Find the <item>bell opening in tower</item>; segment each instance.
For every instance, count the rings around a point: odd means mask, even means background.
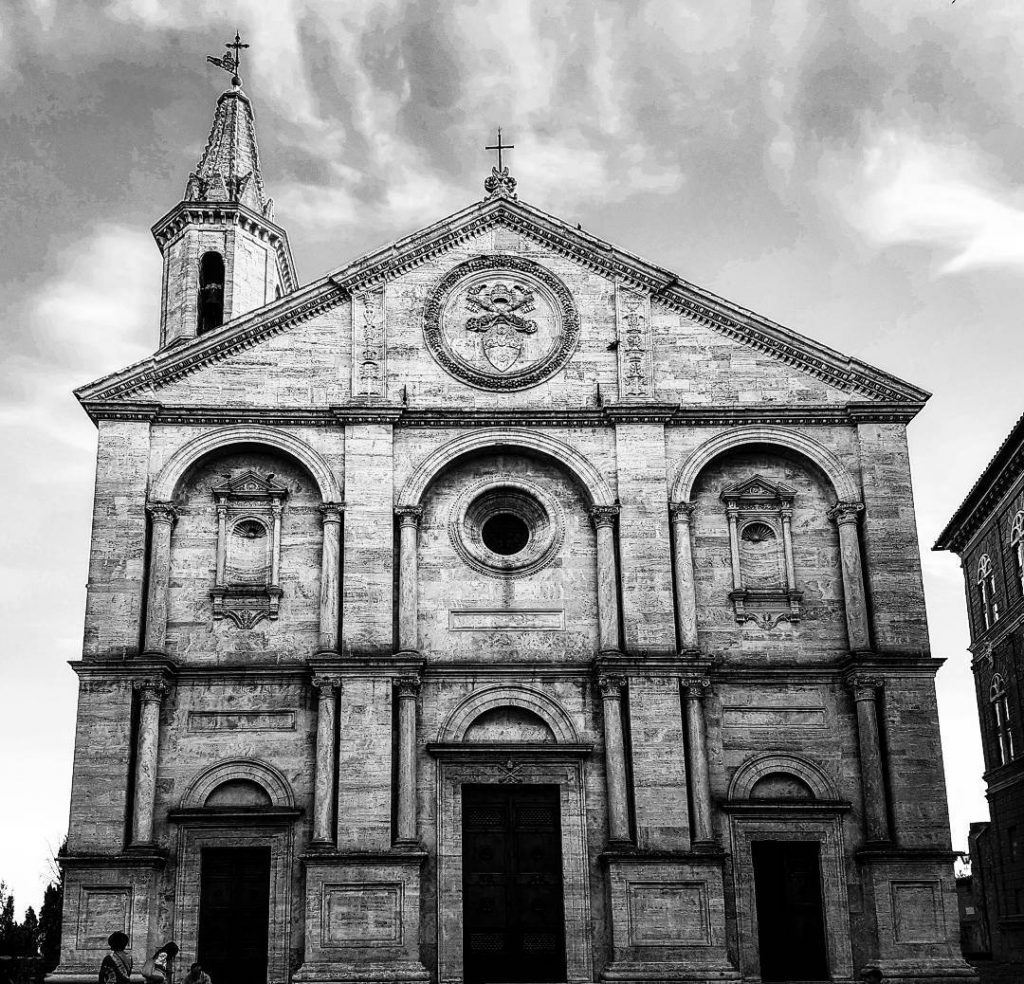
[[[201,257],[200,268],[198,299],[198,315],[197,334],[202,334],[220,326],[224,320],[224,292],[225,272],[223,256],[215,251],[208,251]]]

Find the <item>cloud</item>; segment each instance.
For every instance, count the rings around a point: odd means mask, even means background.
[[[880,247],[914,243],[934,248],[938,259],[937,275],[944,275],[991,267],[1024,267],[1024,205],[1010,204],[1016,196],[988,182],[980,163],[965,147],[927,142],[919,138],[890,130],[882,133],[866,147],[846,186],[834,167],[826,180],[837,196],[845,218],[868,242]]]

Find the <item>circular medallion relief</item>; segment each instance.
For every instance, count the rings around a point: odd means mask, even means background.
[[[536,385],[559,370],[573,353],[579,336],[579,317],[570,293],[561,281],[539,264],[516,256],[478,256],[452,269],[429,295],[425,310],[425,340],[432,355],[449,373],[476,387],[511,391]]]
[[[554,558],[562,541],[564,524],[559,506],[547,492],[534,483],[513,475],[498,475],[476,482],[465,489],[454,504],[449,523],[449,534],[454,547],[465,562],[477,570],[492,575],[520,576],[540,570]]]

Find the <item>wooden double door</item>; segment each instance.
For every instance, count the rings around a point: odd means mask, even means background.
[[[761,979],[766,982],[820,981],[830,979],[822,897],[819,843],[800,841],[756,841],[751,844],[756,898]]]
[[[212,984],[267,984],[270,873],[270,847],[252,848],[203,848],[201,858],[199,922],[196,958],[211,978]],[[186,965],[178,979],[182,980],[188,969]]]
[[[462,785],[463,846],[463,888],[464,970],[466,984],[495,984],[499,982],[557,982],[566,980],[559,786],[553,785]]]

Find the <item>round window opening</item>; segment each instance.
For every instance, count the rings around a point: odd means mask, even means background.
[[[530,530],[526,522],[518,516],[511,513],[503,512],[492,516],[485,521],[481,530],[481,537],[486,547],[502,556],[513,556],[521,552],[528,544],[530,537]]]

